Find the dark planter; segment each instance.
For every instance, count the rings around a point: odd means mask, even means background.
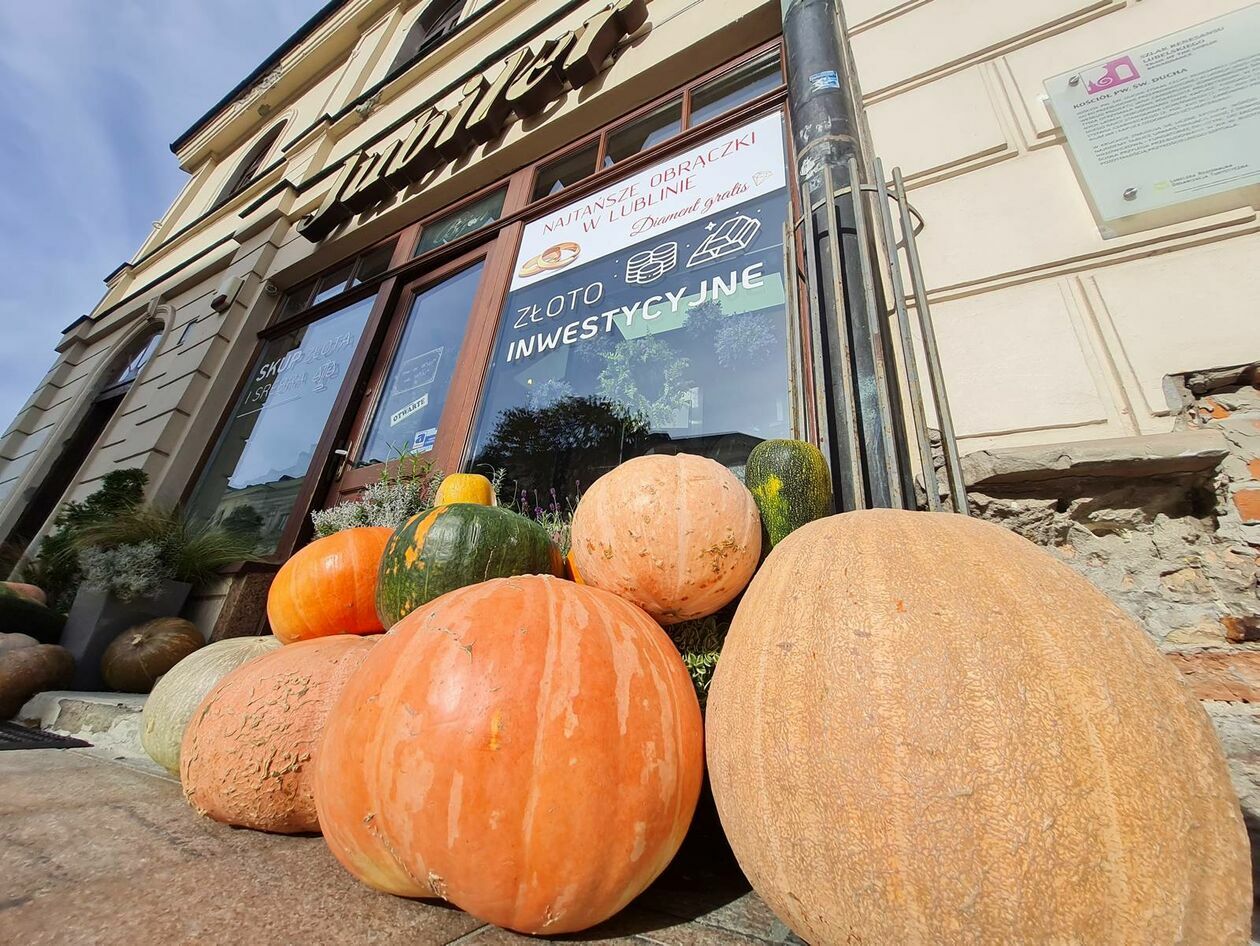
[[[75,661],[75,671],[71,688],[80,691],[96,691],[105,689],[100,664],[105,650],[118,634],[136,625],[155,618],[178,616],[191,592],[192,584],[165,580],[154,597],[123,601],[108,592],[84,586],[76,593],[62,634],[61,645],[69,650]]]

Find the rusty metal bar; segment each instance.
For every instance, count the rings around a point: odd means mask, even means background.
[[[887,484],[887,505],[891,508],[902,508],[903,502],[901,481],[895,446],[895,424],[892,414],[892,403],[888,381],[888,360],[882,323],[885,317],[876,295],[875,286],[875,266],[872,260],[864,192],[861,190],[858,163],[855,157],[849,157],[848,162],[849,179],[852,183],[852,198],[862,292],[866,310],[870,316],[870,338],[873,357],[874,400],[884,447],[882,452]],[[883,505],[879,497],[872,495],[872,504]]]
[[[830,465],[831,460],[830,441],[830,426],[827,414],[828,399],[825,369],[821,311],[819,299],[819,285],[816,234],[813,221],[813,205],[807,185],[802,185],[803,228],[802,239],[805,259],[806,275],[810,313],[812,357],[818,441],[818,446]],[[833,471],[833,482],[839,479]]]
[[[969,509],[955,434],[936,341],[919,254],[908,207],[904,182],[900,169],[894,170],[894,192],[900,207],[903,234],[924,351],[936,409],[951,497],[956,512],[968,516]]]
[[[788,371],[790,426],[792,438],[802,439],[804,435],[805,403],[801,374],[803,363],[802,341],[800,335],[796,257],[792,208],[789,201],[788,219],[782,227],[784,262],[783,278],[785,295],[785,312],[788,334]]]
[[[916,358],[913,334],[905,299],[905,292],[891,210],[891,200],[881,159],[874,162],[878,213],[881,221],[884,246],[888,259],[889,273],[902,349],[902,356],[912,415],[928,506],[931,511],[941,511],[940,493],[934,467]]]
[[[838,371],[845,402],[835,404],[842,455],[847,465],[841,486],[843,500],[842,507],[846,511],[866,508],[865,483],[862,459],[862,446],[858,432],[858,416],[861,406],[854,379],[850,320],[845,302],[844,279],[840,248],[840,231],[835,202],[836,189],[830,165],[824,167],[823,188],[834,304],[836,314],[839,351],[832,353],[832,371]],[[806,219],[812,218],[812,201]]]

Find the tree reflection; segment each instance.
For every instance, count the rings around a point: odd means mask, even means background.
[[[580,475],[589,483],[624,460],[643,452],[651,428],[647,418],[607,399],[595,396],[563,396],[546,403],[539,399],[531,406],[512,407],[499,413],[493,432],[476,458],[474,466],[506,470],[508,486],[545,493],[555,489],[575,501],[583,485],[576,479]]]

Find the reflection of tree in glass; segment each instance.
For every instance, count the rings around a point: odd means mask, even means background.
[[[493,432],[475,459],[474,468],[489,467],[508,471],[508,484],[512,489],[576,491],[576,483],[569,483],[570,471],[576,468],[588,475],[595,470],[612,468],[624,459],[639,454],[649,428],[647,421],[604,399],[588,396],[563,398],[540,408],[514,407],[500,412]]]
[[[252,505],[247,503],[231,510],[222,520],[220,524],[224,529],[244,536],[257,537],[261,531],[264,519],[261,513]]]
[[[689,310],[686,330],[690,338],[712,348],[720,365],[728,369],[761,363],[772,351],[776,341],[774,316],[763,312],[724,316],[720,302],[710,300]]]
[[[650,336],[626,340],[604,356],[605,364],[598,378],[600,394],[605,398],[626,408],[633,413],[644,415],[654,426],[667,426],[677,414],[679,409],[690,404],[690,390],[695,384],[690,378],[690,360],[676,354],[672,346],[661,338]]]
[[[527,407],[535,410],[549,406],[555,402],[574,395],[574,390],[568,382],[562,379],[549,379],[538,385],[531,386],[527,398]]]

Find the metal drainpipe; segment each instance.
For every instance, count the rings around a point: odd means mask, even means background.
[[[845,510],[869,507],[915,507],[909,478],[908,445],[897,385],[897,374],[871,229],[859,226],[864,216],[852,190],[836,199],[839,242],[840,290],[837,294],[825,203],[826,179],[839,191],[859,183],[851,180],[851,167],[863,168],[856,103],[852,99],[835,0],[781,0],[789,95],[798,180],[819,206],[812,225],[819,238],[820,310],[810,315],[823,321],[823,359],[830,398],[827,406],[832,468],[838,507]],[[843,372],[841,360],[847,352],[851,370]],[[843,433],[854,430],[856,445]]]

